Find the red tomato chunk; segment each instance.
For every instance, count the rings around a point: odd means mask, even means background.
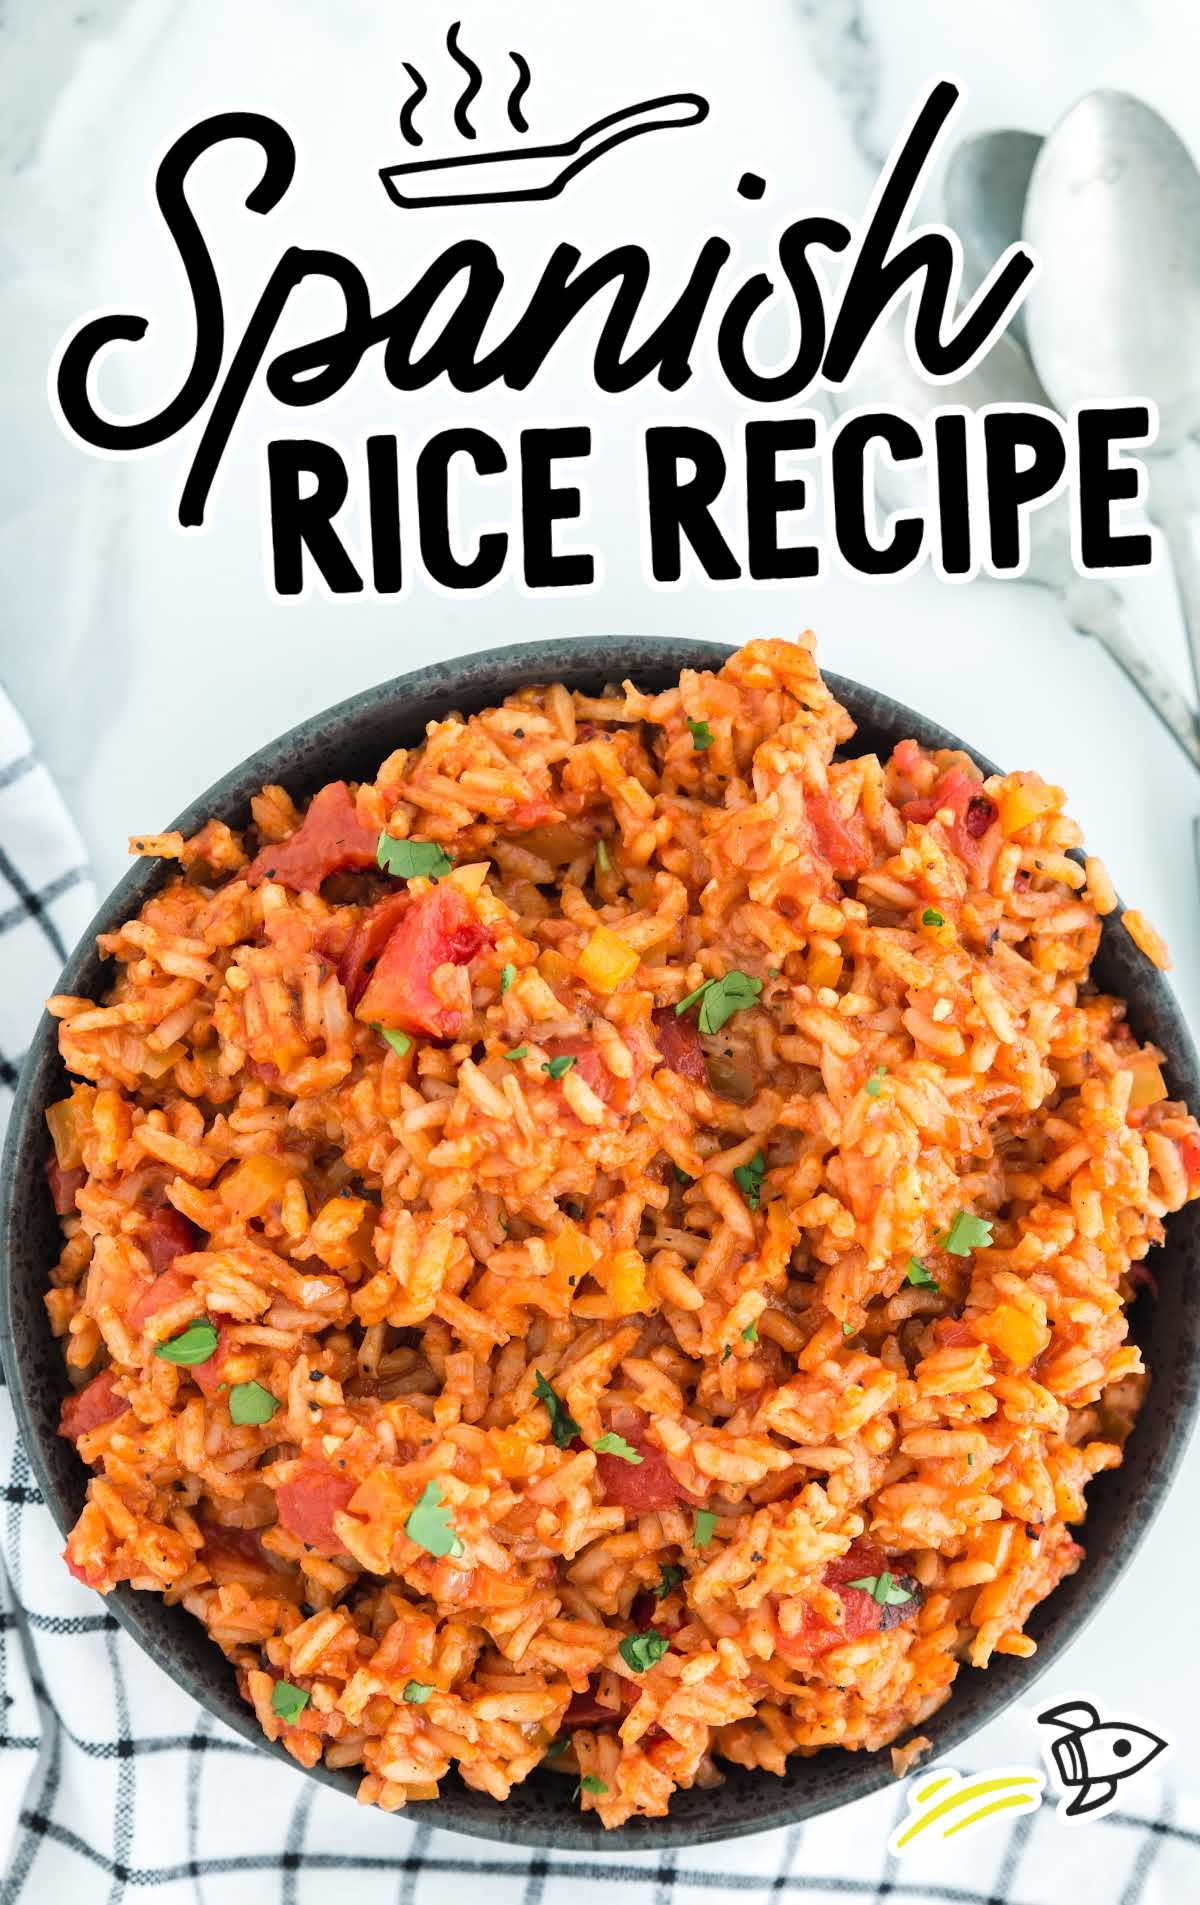
[[[179,1303],[191,1294],[194,1282],[193,1274],[181,1268],[172,1267],[163,1271],[143,1293],[129,1313],[128,1321],[131,1330],[140,1331],[160,1312]],[[200,1305],[197,1299],[195,1312],[199,1315]]]
[[[147,1254],[156,1273],[166,1270],[177,1256],[191,1253],[201,1248],[203,1233],[171,1205],[165,1204],[155,1211],[150,1220],[145,1245]]]
[[[656,1008],[652,1013],[654,1035],[664,1062],[673,1072],[704,1084],[708,1082],[702,1045],[695,1020],[687,1016],[677,1015],[673,1006]]]
[[[77,1208],[77,1194],[87,1180],[87,1170],[81,1166],[64,1169],[53,1155],[46,1164],[46,1176],[56,1214],[61,1217],[73,1214]]]
[[[286,1564],[263,1549],[259,1530],[228,1527],[210,1521],[201,1521],[205,1541],[199,1556],[220,1583],[235,1579],[255,1592],[277,1586],[277,1576],[286,1570]]]
[[[627,1107],[631,1090],[631,1081],[619,1078],[609,1070],[595,1044],[586,1038],[574,1037],[545,1040],[543,1047],[549,1060],[570,1055],[575,1061],[574,1069],[600,1100],[622,1111]]]
[[[188,1366],[188,1372],[207,1396],[214,1396],[226,1381],[224,1367],[229,1349],[229,1336],[227,1327],[222,1323],[217,1330],[218,1342],[213,1354],[205,1363]]]
[[[329,1555],[344,1552],[333,1522],[334,1514],[345,1509],[358,1485],[352,1478],[331,1468],[320,1458],[303,1457],[293,1479],[280,1485],[275,1495],[279,1521],[284,1530],[314,1549]]]
[[[352,932],[337,961],[337,970],[351,1009],[355,1009],[365,990],[376,962],[412,901],[405,890],[390,896],[370,909]]]
[[[299,828],[286,841],[264,846],[244,875],[252,888],[268,878],[294,891],[316,892],[326,877],[338,871],[368,868],[375,865],[379,831],[362,826],[345,781],[327,784],[313,798]]]
[[[1003,840],[998,827],[998,810],[994,801],[984,792],[981,783],[960,766],[954,766],[942,776],[930,796],[904,804],[900,811],[904,820],[925,825],[942,809],[949,809],[954,816],[951,828],[951,843],[956,855],[985,882]]]
[[[657,1511],[692,1499],[673,1476],[662,1451],[646,1437],[650,1419],[639,1411],[620,1411],[613,1427],[643,1457],[640,1463],[632,1464],[615,1455],[599,1452],[596,1457],[597,1475],[606,1502],[619,1505],[631,1516]]]
[[[115,1392],[116,1372],[111,1368],[107,1368],[94,1377],[81,1389],[65,1399],[62,1405],[59,1433],[75,1442],[83,1435],[123,1414],[129,1407],[127,1400]]]
[[[440,965],[466,965],[494,938],[456,887],[441,885],[411,900],[388,939],[360,1001],[357,1016],[366,1022],[436,1038],[453,1039],[462,1024],[462,1013],[444,1005],[433,991],[432,977]]]
[[[902,1560],[887,1555],[881,1549],[861,1539],[852,1543],[846,1554],[826,1564],[821,1584],[838,1592],[842,1608],[840,1625],[832,1625],[809,1607],[805,1611],[805,1623],[800,1633],[781,1642],[781,1652],[810,1659],[838,1646],[895,1627],[916,1614],[921,1604],[921,1591],[915,1580],[905,1571]],[[878,1576],[890,1571],[894,1581],[907,1590],[912,1598],[901,1604],[881,1605],[867,1589],[849,1586],[853,1580]]]
[[[817,851],[839,878],[850,878],[865,870],[870,858],[861,815],[856,812],[845,819],[829,793],[808,792],[805,797],[806,813],[814,835]]]

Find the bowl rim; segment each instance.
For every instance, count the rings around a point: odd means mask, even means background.
[[[499,672],[521,677],[493,693],[512,693],[516,686],[589,674],[615,678],[604,651],[615,648],[628,671],[642,664],[660,674],[689,667],[719,667],[741,644],[686,637],[595,634],[546,638],[444,657],[366,688],[299,721],[219,776],[171,825],[187,836],[213,815],[228,819],[246,807],[246,789],[270,782],[278,759],[294,749],[319,748],[323,731],[342,731],[333,745],[350,750],[355,729],[386,705],[394,706],[398,743],[405,724],[405,702],[436,696],[445,709],[490,705],[472,692]],[[723,1823],[715,1801],[712,1820],[639,1819],[605,1832],[595,1815],[567,1811],[517,1819],[501,1801],[490,1812],[467,1812],[454,1789],[404,1815],[417,1822],[494,1843],[599,1851],[654,1850],[716,1843],[783,1827],[844,1807],[895,1780],[884,1749],[844,1755],[843,1792],[812,1795],[769,1787],[761,1769],[762,1801],[756,1813]],[[1190,1362],[1171,1399],[1177,1432],[1168,1437],[1153,1460],[1144,1497],[1124,1512],[1125,1525],[1110,1551],[1088,1553],[1083,1564],[1093,1588],[1078,1615],[1041,1642],[1032,1660],[993,1660],[976,1709],[951,1697],[925,1725],[938,1725],[932,1764],[944,1759],[1031,1690],[1094,1618],[1146,1537],[1170,1490],[1200,1416],[1200,1337],[1193,1334]],[[14,1094],[0,1174],[0,1355],[25,1452],[46,1507],[64,1537],[75,1519],[49,1469],[28,1397],[14,1320],[9,1241],[19,1225],[26,1189],[17,1168],[44,1108],[36,1091],[37,1073],[57,1055],[57,1023],[43,1010],[27,1051]],[[104,1598],[107,1611],[173,1682],[246,1741],[295,1770],[351,1797],[360,1769],[302,1768],[280,1743],[264,1739],[251,1708],[180,1664],[141,1621],[147,1593],[123,1583]],[[963,750],[986,776],[1004,771],[939,723],[872,687],[823,668],[824,683],[851,712],[869,706],[872,725],[916,736],[926,746]],[[131,867],[104,898],[66,961],[56,989],[71,991],[97,959],[95,937],[128,917],[168,875],[171,863],[142,858]],[[1148,961],[1144,977],[1160,1023],[1170,1031],[1169,1068],[1185,1095],[1200,1105],[1200,1076],[1192,1040],[1171,988]],[[1064,1584],[1038,1606],[1051,1605]]]

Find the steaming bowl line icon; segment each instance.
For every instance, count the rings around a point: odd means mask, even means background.
[[[428,207],[543,200],[557,196],[578,173],[614,147],[651,131],[676,129],[700,123],[708,116],[708,102],[698,94],[678,93],[640,102],[598,119],[571,139],[555,144],[458,155],[437,159],[412,161],[381,169],[380,178],[394,203],[409,210]]]

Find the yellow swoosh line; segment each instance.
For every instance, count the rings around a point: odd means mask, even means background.
[[[960,1805],[990,1793],[1008,1791],[1021,1783],[1017,1776],[977,1781],[961,1788],[926,1812],[895,1840],[897,1852],[920,1832],[940,1818],[944,1817]],[[1023,1776],[1026,1785],[1036,1779],[1036,1775]]]
[[[915,1799],[918,1804],[924,1804],[951,1783],[953,1775],[945,1775],[932,1781],[915,1793]]]
[[[1033,1809],[1031,1802],[1036,1803],[1038,1795],[1031,1793],[1016,1793],[1011,1795],[992,1800],[965,1818],[948,1827],[943,1836],[945,1840],[976,1822],[992,1814],[1015,1807],[1028,1805]]]

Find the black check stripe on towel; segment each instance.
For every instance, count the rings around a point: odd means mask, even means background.
[[[917,1905],[1014,1905],[1174,1905],[1200,1891],[1200,1804],[1175,1798],[1148,1774],[1139,1778],[1128,1809],[1069,1831],[1056,1822],[1052,1809],[921,1848],[901,1863],[888,1857],[885,1842],[904,1805],[904,1789],[892,1786],[855,1806],[800,1827],[716,1846],[663,1854],[528,1852],[434,1831],[420,1819],[370,1812],[263,1756],[212,1720],[144,1657],[62,1565],[60,1538],[31,1481],[6,1394],[0,1396],[0,1905],[131,1905],[137,1899],[172,1905],[445,1905],[660,1905],[797,1900],[809,1905],[878,1905],[888,1896]],[[77,835],[15,716],[0,695],[0,928],[5,980],[0,990],[0,1075],[7,1086],[65,954],[86,924],[93,903]],[[1035,1763],[1037,1751],[1032,1707],[1005,1716],[971,1744],[970,1767]],[[9,1094],[0,1087],[0,1126]]]
[[[48,773],[35,756],[27,729],[0,691],[0,964],[5,978],[0,988],[0,1128],[4,1123],[19,1070],[43,999],[53,990],[66,957],[82,933],[94,909],[94,895],[81,840]]]

